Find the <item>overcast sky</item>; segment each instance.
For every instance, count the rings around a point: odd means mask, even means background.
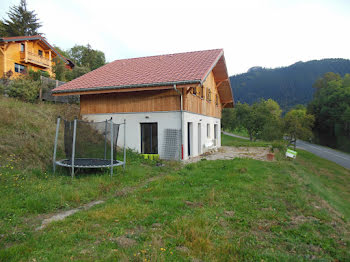
[[[77,44],[85,45],[89,42],[93,48],[104,52],[108,62],[118,59],[199,50],[220,48],[224,49],[229,75],[246,72],[250,67],[259,66],[271,68],[290,65],[295,62],[326,58],[350,58],[350,0],[243,0],[239,1],[203,0],[198,1],[184,0],[167,1],[145,0],[138,1],[128,0],[121,1],[117,0],[27,0],[28,8],[35,11],[43,24],[41,30],[51,44],[67,49]],[[18,5],[19,0],[1,0],[0,5],[0,16],[4,18],[11,5]]]

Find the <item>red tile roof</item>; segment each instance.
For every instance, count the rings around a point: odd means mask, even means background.
[[[161,86],[179,84],[202,83],[219,60],[223,55],[223,49],[210,50],[173,54],[127,59],[117,60],[99,68],[82,76],[56,88],[52,91],[55,93],[79,91],[85,91],[101,89],[112,89],[136,87]]]

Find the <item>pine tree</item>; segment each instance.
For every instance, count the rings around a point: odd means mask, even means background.
[[[14,6],[10,7],[10,11],[7,14],[9,18],[2,21],[3,29],[5,36],[30,36],[39,34],[38,29],[42,26],[38,19],[36,14],[32,11],[27,10],[27,5],[26,0],[22,0],[18,6]]]

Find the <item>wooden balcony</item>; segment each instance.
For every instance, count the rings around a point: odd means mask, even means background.
[[[48,59],[44,57],[31,52],[21,52],[20,54],[20,58],[22,62],[29,63],[45,68],[50,68],[51,66],[51,61]]]

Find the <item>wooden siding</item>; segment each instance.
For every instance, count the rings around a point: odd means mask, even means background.
[[[83,95],[80,96],[80,114],[86,114],[111,113],[138,112],[168,111],[173,111],[180,110],[180,96],[173,90],[159,90],[155,91],[146,91],[118,93]]]
[[[203,89],[199,86],[196,87],[197,94],[193,94],[193,89],[191,90],[183,91],[184,97],[184,110],[191,112],[200,114],[214,117],[221,118],[221,112],[222,108],[220,99],[215,81],[214,75],[211,71],[206,80],[203,84]],[[209,89],[211,92],[211,101],[209,101],[208,93]],[[216,95],[218,100],[216,104]]]
[[[0,76],[2,77],[4,73],[8,72],[10,69],[13,73],[13,77],[17,77],[22,74],[15,72],[15,63],[20,64],[26,66],[27,70],[33,70],[35,71],[40,70],[47,71],[51,75],[53,75],[52,69],[53,63],[52,59],[54,58],[55,54],[49,49],[45,49],[43,45],[37,40],[32,41],[23,41],[22,43],[25,44],[25,52],[21,52],[21,46],[21,42],[15,42],[1,43],[0,48],[0,60],[1,64],[0,69]],[[27,62],[27,64],[24,59],[26,54],[28,58],[29,57],[33,58],[37,57],[38,64],[35,61],[31,63]],[[41,59],[47,61],[46,65],[40,64]],[[38,50],[42,50],[42,58],[38,54]]]
[[[135,91],[98,94],[86,94],[80,96],[80,114],[122,113],[127,112],[142,112],[165,111],[173,111],[180,110],[180,95],[172,89],[168,90]],[[200,86],[196,86],[197,94],[193,94],[193,87],[182,87],[183,99],[183,107],[185,111],[187,111],[217,118],[221,118],[222,105],[220,99],[213,72],[211,72],[204,83],[202,89]],[[211,93],[211,99],[208,98],[209,89]],[[203,90],[203,96],[201,93]]]

